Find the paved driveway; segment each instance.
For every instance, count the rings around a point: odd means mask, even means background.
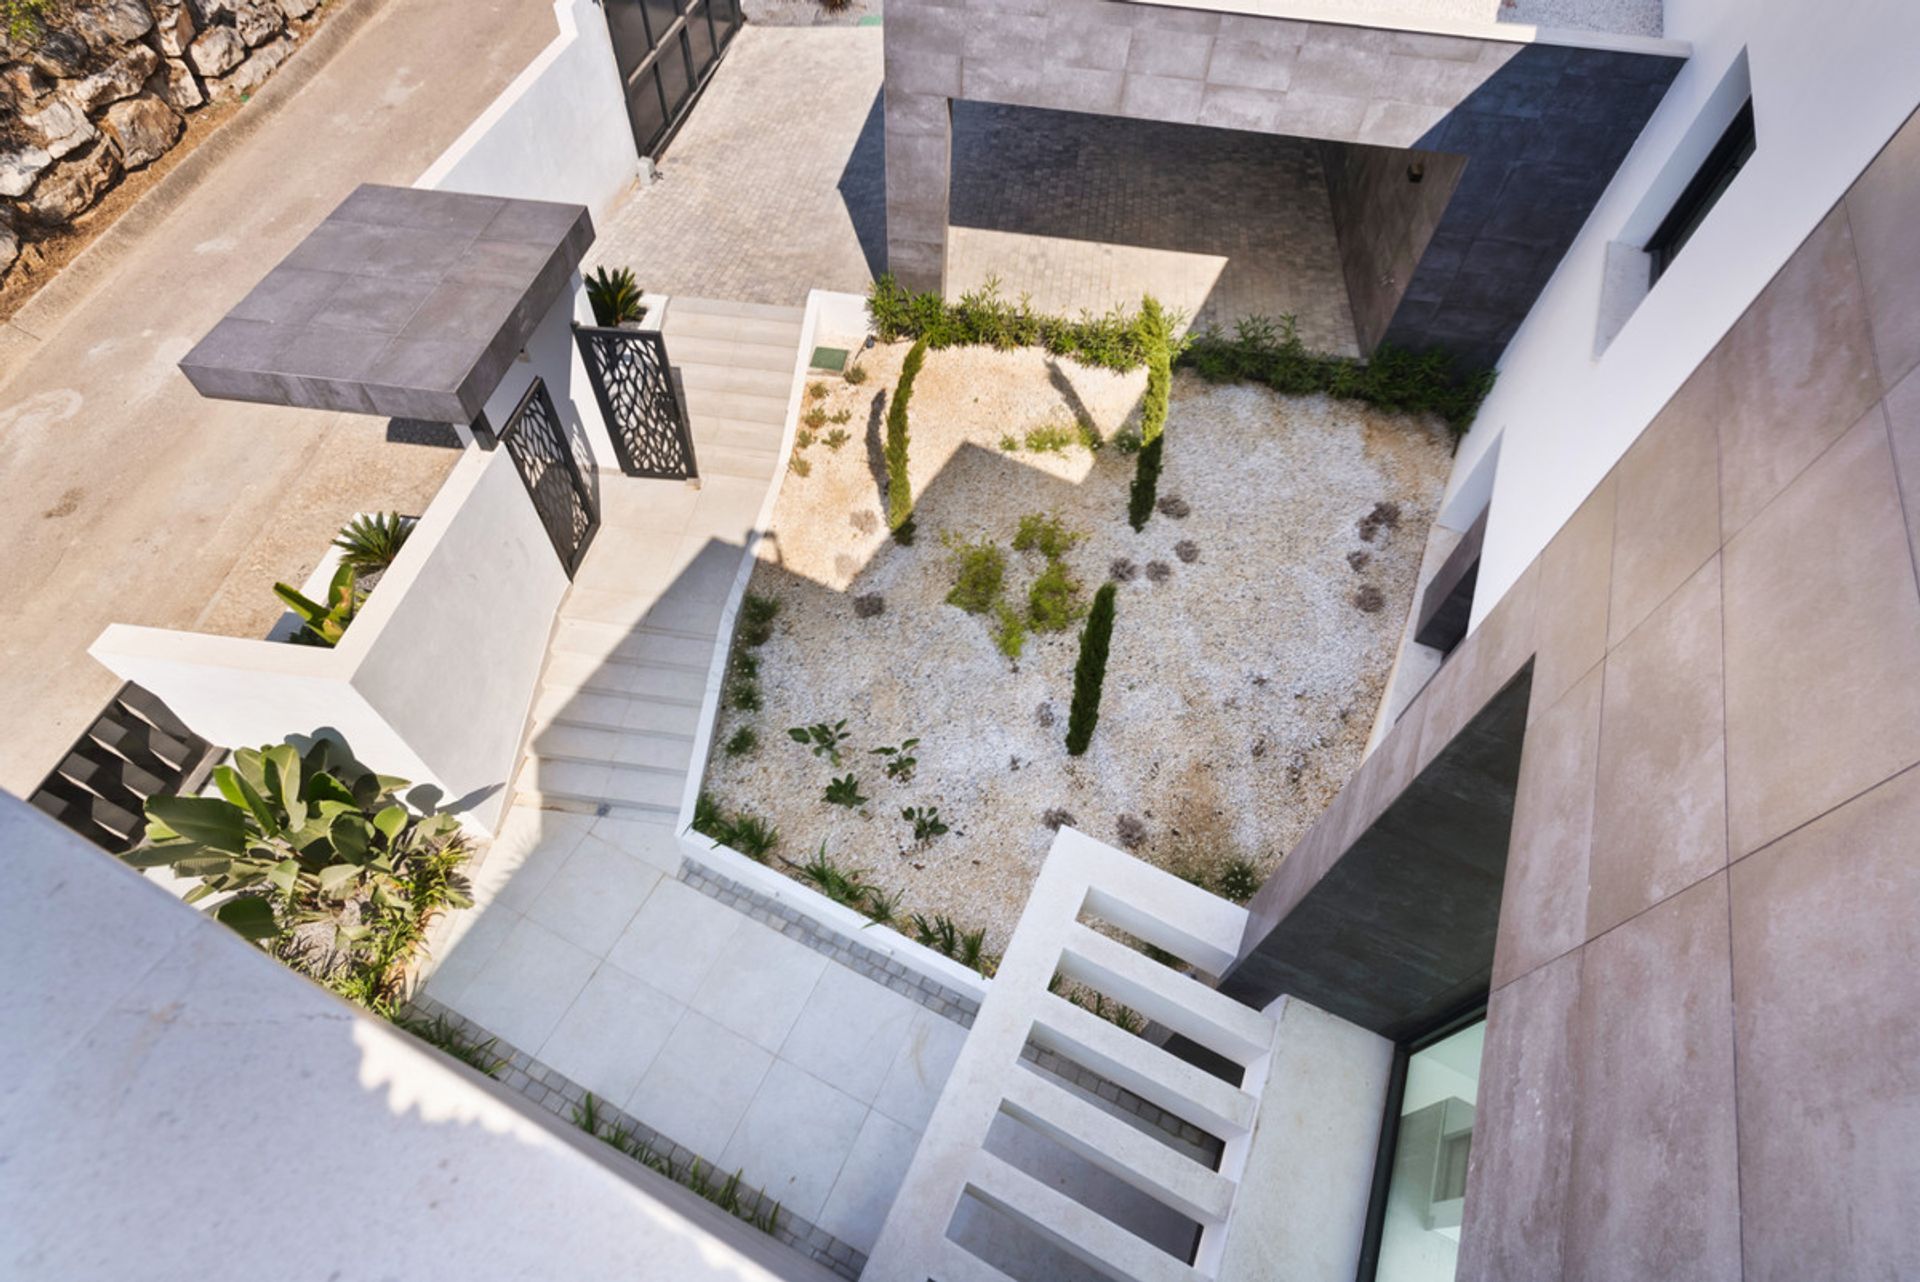
[[[359,509],[421,510],[452,463],[452,451],[387,442],[378,419],[203,401],[173,366],[177,359],[359,181],[410,183],[556,33],[548,0],[384,0],[381,10],[311,82],[230,152],[202,184],[136,242],[99,289],[48,332],[10,334],[11,363],[0,377],[0,633],[0,787],[21,794],[31,789],[118,685],[84,650],[105,625],[118,621],[258,636],[280,611],[270,592],[274,579],[303,579],[341,522]]]

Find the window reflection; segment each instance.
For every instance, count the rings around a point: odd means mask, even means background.
[[[1410,1055],[1401,1104],[1376,1273],[1376,1282],[1451,1282],[1455,1274],[1485,1024],[1481,1020]]]

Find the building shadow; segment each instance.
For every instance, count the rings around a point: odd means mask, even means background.
[[[870,274],[877,277],[885,272],[887,232],[883,92],[876,91],[861,129],[843,167],[837,188],[855,232]]]

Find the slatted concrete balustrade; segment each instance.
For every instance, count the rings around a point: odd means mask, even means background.
[[[1217,1267],[1276,1033],[1273,1020],[1083,924],[1082,917],[1096,918],[1216,976],[1234,959],[1246,923],[1245,910],[1069,828],[1056,837],[989,992],[918,1149],[863,1276],[871,1282],[1010,1282],[1009,1276],[947,1235],[963,1197],[983,1203],[1103,1274],[1130,1282],[1201,1282]],[[1003,1114],[1040,1133],[1086,1162],[1197,1223],[1202,1231],[1193,1262],[1168,1252],[987,1149],[988,1129]],[[1021,1061],[1028,1043],[1066,1058],[1224,1141],[1219,1169],[1211,1169]],[[1234,1086],[1049,990],[1056,972],[1243,1068],[1242,1083]]]

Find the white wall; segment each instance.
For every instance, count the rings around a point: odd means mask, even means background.
[[[1920,101],[1920,5],[1911,0],[1852,0],[1839,4],[1797,0],[1667,0],[1666,35],[1692,43],[1695,51],[1502,360],[1501,378],[1460,450],[1443,520],[1461,528],[1475,515],[1463,490],[1484,453],[1499,444],[1498,466],[1475,607],[1476,626]],[[1749,59],[1758,137],[1756,154],[1696,235],[1597,359],[1594,341],[1609,242],[1645,222],[1643,206],[1667,208],[1687,175],[1664,172],[1700,110],[1744,48]]]
[[[626,114],[621,82],[602,10],[591,0],[556,0],[553,7],[560,33],[415,183],[415,187],[583,204],[601,221],[636,179],[640,163]]]
[[[685,1190],[532,1110],[526,1102],[280,966],[227,930],[18,801],[0,793],[0,849],[7,853],[10,892],[0,901],[0,972],[9,978],[0,1024],[0,1277],[86,1282],[128,1279],[393,1277],[425,1282],[499,1278],[684,1279],[688,1282],[824,1282],[831,1275]]]

